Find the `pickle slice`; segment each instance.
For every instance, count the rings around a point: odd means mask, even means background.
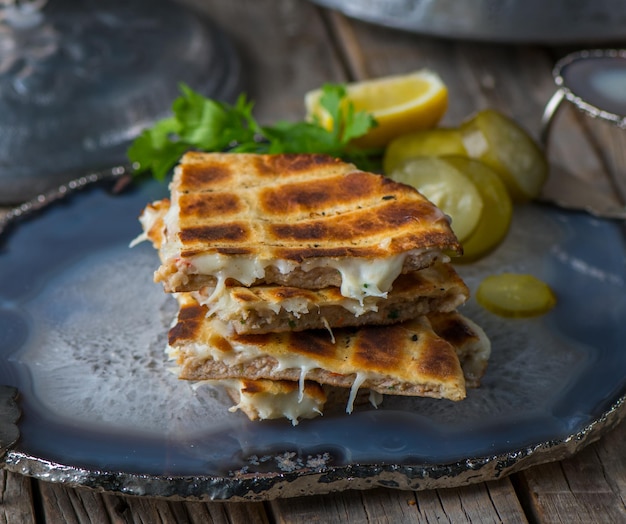
[[[473,262],[486,255],[498,246],[506,236],[511,223],[513,208],[512,200],[500,177],[491,169],[480,161],[458,156],[445,157],[445,161],[455,167],[474,183],[481,195],[483,202],[483,208],[480,219],[473,232],[462,244],[464,253],[461,257],[455,257],[454,262]]]
[[[501,176],[515,202],[523,202],[535,198],[539,195],[548,175],[548,164],[544,153],[528,133],[511,119],[493,109],[488,109],[479,112],[460,126],[463,143],[469,157],[477,159],[488,165]]]
[[[465,176],[463,172],[452,164],[446,161],[445,157],[429,157],[425,156],[412,159],[405,162],[389,173],[390,178],[413,186],[451,218],[451,226],[458,239],[461,243],[473,233],[479,222],[484,207],[481,193],[472,180]]]
[[[522,318],[536,316],[546,313],[556,305],[556,297],[552,290],[547,284],[533,276],[528,274],[503,273],[501,274],[488,276],[480,283],[476,293],[476,299],[478,303],[488,310],[500,316]]]
[[[463,142],[462,135],[459,129],[453,128],[436,128],[430,130],[418,131],[400,136],[390,142],[385,150],[383,160],[383,168],[386,173],[390,173],[404,162],[415,157],[428,156],[457,155],[468,156]]]

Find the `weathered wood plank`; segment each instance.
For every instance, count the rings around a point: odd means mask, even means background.
[[[107,524],[153,523],[157,522],[165,524],[226,524],[234,522],[251,522],[265,524],[269,522],[265,507],[262,503],[187,502],[99,493],[88,489],[72,489],[58,484],[39,482],[42,504],[42,512],[46,521],[52,523],[61,522],[71,524],[98,523]]]
[[[269,522],[263,503],[247,503],[195,502],[173,501],[136,497],[130,497],[115,495],[104,495],[103,498],[110,514],[115,516],[114,522],[143,522],[147,523],[156,522],[167,524],[226,524],[234,522],[252,522],[262,524]]]
[[[626,422],[622,422],[619,426],[605,436],[597,443],[594,446],[602,466],[602,473],[614,493],[620,498],[622,505],[626,505]]]
[[[626,522],[626,426],[622,424],[599,442],[589,446],[573,457],[561,462],[548,464],[529,469],[519,475],[522,485],[529,497],[528,502],[529,507],[539,522],[556,523],[591,522]]]
[[[376,489],[368,491],[351,491],[316,497],[279,500],[271,502],[271,508],[277,523],[290,524],[339,521],[349,523],[369,522],[390,524],[416,522],[441,523],[448,522],[452,523],[491,522],[525,523],[527,520],[510,481],[506,479],[501,481],[485,483],[456,489],[447,489],[418,492],[383,489]]]
[[[31,479],[23,476],[0,469],[0,524],[20,523],[27,524],[35,522],[35,510],[33,504],[33,497]]]
[[[417,497],[420,518],[429,523],[486,522],[526,523],[527,519],[516,495],[512,485],[508,479],[498,481],[488,482],[456,489],[438,490],[434,491],[418,492]]]
[[[299,120],[305,116],[303,97],[306,92],[328,82],[346,80],[342,67],[329,43],[329,38],[318,8],[311,3],[298,0],[238,0],[234,2],[225,2],[213,0],[180,0],[210,17],[233,38],[244,62],[245,76],[244,90],[255,103],[255,114],[261,122],[270,123],[280,119]]]
[[[413,515],[412,519],[414,523],[416,513],[415,509],[410,507],[407,501],[413,499],[413,493],[407,494],[403,492],[389,492],[383,490],[361,491],[349,491],[319,496],[274,500],[270,505],[276,522],[282,524],[300,524],[338,522],[346,523],[379,522],[395,522],[400,523],[408,521],[403,518],[403,510],[410,510]],[[378,520],[369,518],[368,507],[378,515]],[[386,521],[381,518],[381,511],[387,519]]]
[[[498,109],[512,116],[532,133],[538,137],[543,109],[554,89],[551,72],[553,65],[553,59],[542,48],[523,46],[507,46],[447,40],[400,32],[348,19],[334,12],[331,16],[334,27],[340,36],[343,51],[354,75],[357,79],[403,73],[422,68],[435,69],[449,87],[450,101],[448,113],[441,124],[446,125],[456,125],[464,118],[476,111],[488,107]]]
[[[400,74],[423,68],[429,68],[437,72],[448,86],[455,85],[453,79],[458,75],[453,58],[455,43],[437,40],[372,25],[347,18],[335,11],[328,15],[331,24],[337,35],[339,46],[351,75],[352,81],[379,77],[391,74]],[[457,100],[451,100],[447,115],[442,123],[446,125],[457,124],[475,105],[467,90],[459,91]]]
[[[41,498],[42,512],[47,522],[63,522],[69,524],[79,524],[89,522],[121,522],[112,519],[107,511],[102,497],[97,493],[83,489],[70,489],[59,484],[44,482],[38,482]]]

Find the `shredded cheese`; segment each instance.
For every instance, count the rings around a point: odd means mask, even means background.
[[[414,250],[389,257],[370,260],[356,257],[336,258],[323,257],[305,260],[300,267],[305,271],[309,271],[315,268],[326,267],[337,270],[341,276],[341,293],[344,297],[355,300],[363,307],[365,298],[369,296],[386,298],[394,280],[400,275],[406,258],[411,255],[420,254],[420,250]],[[218,280],[213,300],[224,291],[224,284],[228,278],[232,278],[245,286],[249,286],[259,279],[264,279],[266,269],[270,266],[276,267],[282,272],[294,268],[293,264],[285,260],[263,260],[259,257],[255,257],[244,255],[224,255],[217,253],[208,253],[188,258],[188,262],[192,265],[196,273],[201,274],[214,275]]]

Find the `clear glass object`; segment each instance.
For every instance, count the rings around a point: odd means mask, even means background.
[[[239,90],[240,68],[238,58],[227,36],[208,20],[197,15],[182,5],[164,0],[110,0],[104,3],[93,0],[0,0],[0,205],[22,202],[88,171],[125,163],[128,144],[144,127],[169,114],[171,103],[179,92],[179,84],[184,83],[212,98],[231,100]]]
[[[626,202],[626,132],[626,49],[591,49],[572,53],[559,60],[552,71],[557,89],[546,105],[542,119],[541,141],[546,148],[559,111],[564,105],[570,104],[584,115],[590,118],[587,124],[595,129],[603,136],[604,146],[601,151],[617,192],[622,201]]]
[[[626,128],[626,50],[609,50],[599,49],[597,50],[583,50],[566,56],[557,63],[553,71],[555,83],[559,87],[546,107],[543,119],[545,127],[549,125],[561,103],[565,99],[590,116],[608,121],[622,128]]]

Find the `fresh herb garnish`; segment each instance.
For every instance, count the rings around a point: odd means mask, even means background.
[[[312,122],[279,122],[272,126],[261,126],[252,115],[253,103],[242,93],[234,105],[207,98],[185,85],[181,85],[182,95],[174,101],[172,106],[173,116],[159,121],[136,138],[127,152],[136,174],[150,171],[155,178],[162,180],[186,151],[193,150],[212,152],[224,151],[262,153],[323,153],[351,161],[365,169],[372,169],[371,156],[380,152],[356,148],[350,143],[353,139],[364,135],[377,123],[371,115],[363,111],[355,111],[353,104],[346,100],[346,88],[339,84],[325,84],[322,89],[320,104],[328,113],[333,123],[332,129],[326,129],[316,117]]]

